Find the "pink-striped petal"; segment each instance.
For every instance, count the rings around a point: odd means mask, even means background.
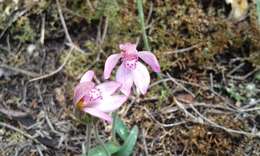
[[[105,63],[104,74],[103,74],[105,79],[108,79],[110,76],[112,71],[118,62],[121,57],[121,55],[119,54],[114,54],[110,55],[107,59]]]
[[[160,66],[158,61],[154,54],[148,51],[140,51],[139,53],[138,51],[138,56],[146,63],[151,67],[154,72],[160,72]]]
[[[86,72],[81,78],[80,83],[89,81],[93,81],[92,80],[94,76],[94,71],[90,70]]]
[[[92,106],[92,108],[94,108],[100,111],[105,112],[112,112],[119,108],[127,99],[127,96],[123,95],[114,95],[112,96],[106,96],[95,105]]]
[[[129,70],[125,68],[123,64],[121,64],[118,69],[116,75],[116,80],[122,84],[121,89],[120,87],[120,91],[126,95],[126,96],[130,96],[129,95],[131,91],[131,88],[133,84],[133,79],[131,71],[129,71]]]
[[[133,72],[133,79],[136,86],[142,94],[145,94],[146,93],[150,83],[150,77],[149,73],[147,69],[142,63],[138,62],[137,61],[136,68]]]
[[[111,95],[121,86],[121,83],[120,82],[112,81],[108,81],[110,82],[105,82],[100,84],[95,87],[98,89],[99,89],[102,95],[102,96]]]
[[[95,84],[92,82],[86,81],[88,82],[83,82],[78,84],[75,88],[74,92],[73,103],[76,105],[84,96],[88,94],[89,91],[95,87]]]
[[[112,117],[105,113],[101,111],[94,108],[92,108],[86,107],[85,109],[84,107],[84,112],[89,113],[91,115],[106,121],[109,123],[112,123]]]

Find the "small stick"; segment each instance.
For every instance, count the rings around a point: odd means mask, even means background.
[[[159,126],[163,128],[166,127],[167,128],[168,127],[172,127],[177,126],[188,122],[184,121],[183,121],[175,123],[169,124],[165,124],[160,122],[156,119],[155,118],[149,111],[149,109],[148,111],[146,107],[136,106],[142,109],[150,116],[152,120],[156,122]]]
[[[44,156],[39,146],[36,146],[38,152],[40,156]]]
[[[72,47],[66,57],[62,65],[57,69],[47,74],[34,78],[28,81],[31,82],[47,78],[56,74],[60,71],[61,71],[68,61],[74,48]]]
[[[26,9],[21,11],[17,13],[16,12],[12,19],[8,22],[6,28],[3,28],[5,29],[1,32],[0,36],[0,40],[2,38],[7,31],[11,26],[14,22],[15,24],[15,20],[16,22],[18,18],[22,16],[30,10],[28,9]]]
[[[36,143],[40,144],[46,149],[48,148],[43,145],[35,138],[26,132],[23,131],[9,124],[2,122],[0,122],[0,126],[5,127],[12,130],[17,132],[30,139]]]
[[[62,25],[67,39],[70,43],[73,43],[68,31],[64,18],[62,12],[61,7],[59,1],[60,0],[56,0],[57,6],[58,7],[58,11]]]
[[[56,0],[57,5],[58,9],[59,16],[64,30],[67,41],[68,39],[69,44],[66,44],[70,46],[70,48],[72,48],[80,52],[85,53],[84,50],[83,50],[79,47],[74,44],[71,38],[66,25],[62,11],[59,1],[60,0]]]
[[[18,73],[20,73],[26,75],[30,77],[34,77],[39,76],[37,73],[32,72],[17,68],[9,66],[5,64],[0,64],[0,68],[3,68],[14,71]]]
[[[45,14],[44,16],[43,14],[42,19],[41,32],[40,42],[43,46],[44,45],[45,31]]]
[[[227,76],[230,76],[239,69],[246,64],[244,63],[242,63],[237,66],[232,70],[228,73],[227,72]]]
[[[190,106],[195,112],[197,114],[204,120],[214,127],[220,128],[221,129],[227,132],[232,133],[240,134],[250,137],[260,137],[260,134],[258,133],[251,133],[243,131],[231,129],[229,128],[227,128],[216,123],[210,120],[204,116],[191,104],[190,105]]]
[[[198,47],[200,44],[195,44],[197,45],[193,45],[193,46],[181,49],[178,49],[173,51],[165,52],[164,55],[174,54],[187,52],[192,50]]]
[[[0,44],[0,49],[2,49],[2,50],[10,53],[10,49],[1,45]]]
[[[245,75],[241,76],[235,76],[227,75],[227,77],[237,80],[245,80],[250,76],[256,72],[256,71],[260,69],[256,68],[255,69],[251,71]]]
[[[184,86],[176,81],[168,72],[167,75],[176,85],[181,87],[182,88],[194,98],[195,97],[197,97],[195,95]]]
[[[96,11],[95,10],[91,2],[90,1],[90,0],[85,1],[87,2],[87,4],[92,12]]]
[[[150,20],[152,16],[153,10],[153,4],[151,1],[149,11],[147,18],[145,22],[146,25],[148,25]],[[146,26],[146,28],[147,28],[147,27]]]
[[[104,42],[107,32],[109,19],[108,18],[106,15],[105,19],[105,23],[104,28],[102,34],[101,40],[101,44]]]
[[[195,121],[202,124],[205,122],[200,118],[196,117],[192,114],[186,110],[185,106],[174,97],[174,99],[173,97],[174,101],[181,110],[184,110],[182,111],[186,114],[185,115],[190,117]]]
[[[145,138],[145,134],[143,133],[145,133],[143,127],[141,133],[142,131],[142,140],[144,145],[145,153],[146,156],[149,156],[147,145]]]

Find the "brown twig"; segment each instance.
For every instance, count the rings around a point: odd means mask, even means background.
[[[42,19],[41,32],[40,42],[43,46],[44,45],[45,33],[45,14],[44,16],[43,14]]]
[[[74,44],[68,31],[64,17],[62,11],[59,1],[60,0],[56,0],[56,2],[58,9],[59,16],[64,30],[67,41],[68,39],[69,44],[66,44],[70,46],[70,48],[72,48],[80,52],[85,53],[84,50],[81,49],[81,48]]]
[[[107,33],[109,20],[108,18],[110,17],[106,16],[105,19],[105,23],[102,34],[101,41],[101,45],[104,41]]]
[[[146,141],[145,136],[145,132],[143,127],[141,130],[142,134],[141,137],[142,135],[142,140],[144,147],[145,155],[148,156],[149,156],[149,154]]]
[[[164,128],[177,126],[180,125],[187,123],[186,121],[183,121],[175,123],[167,124],[159,122],[156,118],[155,120],[155,118],[149,111],[146,107],[136,106],[142,109],[150,116],[152,120],[156,122],[159,126]]]
[[[196,97],[194,94],[183,85],[177,82],[177,80],[175,80],[168,72],[167,75],[170,79],[170,80],[176,84],[176,85],[180,87],[188,93],[193,97]]]
[[[197,48],[202,44],[195,44],[197,45],[193,45],[193,46],[181,49],[179,49],[172,51],[164,52],[164,55],[174,54],[188,52],[196,48]]]
[[[186,116],[188,116],[196,122],[199,123],[203,124],[205,122],[200,118],[196,117],[191,113],[186,110],[185,106],[174,97],[174,99],[173,97],[174,101],[179,108],[184,112]]]
[[[59,0],[56,0],[56,4],[57,4],[58,11],[62,25],[66,36],[66,39],[71,43],[73,43],[68,31],[65,21],[63,15],[62,10],[60,5]]]
[[[74,48],[71,48],[64,61],[62,65],[57,69],[47,74],[34,78],[28,81],[31,82],[47,78],[52,76],[56,74],[61,71],[68,61]]]
[[[41,144],[46,150],[47,148],[45,146],[40,143],[37,139],[26,132],[23,131],[9,124],[2,122],[0,122],[0,126],[5,127],[12,130],[17,132],[30,139],[36,143]]]
[[[197,123],[208,125],[214,127],[219,128],[229,133],[234,133],[244,135],[250,137],[260,137],[260,134],[258,133],[251,133],[239,130],[236,130],[222,126],[210,120],[199,112],[193,105],[194,104],[189,104],[190,108],[192,108],[192,110],[200,117],[196,117],[187,111],[181,102],[179,102],[175,97],[174,100],[175,102],[181,109],[182,110],[189,116],[192,117],[193,121]]]
[[[210,120],[201,114],[196,108],[191,105],[193,104],[190,104],[190,106],[200,117],[211,125],[218,128],[225,130],[226,132],[240,134],[250,137],[260,137],[260,134],[258,133],[251,133],[239,130],[236,130],[225,127],[218,124]]]
[[[39,76],[39,74],[29,71],[14,67],[12,67],[8,65],[4,64],[0,64],[0,68],[3,68],[14,71],[15,72],[23,74],[30,77],[34,77]]]
[[[30,10],[28,9],[27,9],[20,11],[15,13],[15,14],[11,20],[9,21],[7,25],[1,33],[0,35],[0,39],[1,39],[12,24],[16,21],[17,21],[18,18],[22,16]]]

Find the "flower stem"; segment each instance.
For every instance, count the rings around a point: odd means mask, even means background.
[[[144,15],[143,11],[143,7],[142,0],[136,0],[137,7],[138,11],[139,18],[141,26],[142,33],[143,35],[144,45],[146,50],[150,51],[150,48],[146,32],[145,27]]]
[[[107,156],[108,156],[112,155],[110,153],[104,144],[104,143],[100,137],[98,133],[97,125],[97,123],[94,127],[95,136],[100,145],[101,145],[106,153]]]
[[[260,26],[260,0],[256,0],[256,7],[258,19],[258,23]]]
[[[113,142],[117,142],[116,139],[116,131],[115,127],[117,118],[116,111],[112,113],[113,120],[112,125],[112,138]]]
[[[142,30],[144,43],[145,49],[149,51],[151,50],[149,44],[145,28],[145,22],[144,18],[143,7],[142,0],[136,0],[138,12],[140,22]],[[167,82],[163,82],[163,84],[167,91],[168,90],[169,92],[169,88],[166,83]],[[162,79],[162,77],[158,72],[157,76],[161,79]],[[257,0],[259,1],[260,1],[260,0]]]
[[[92,126],[92,122],[88,123],[86,125],[86,140],[87,140],[85,153],[88,154],[89,148],[90,150],[91,138],[91,134]]]

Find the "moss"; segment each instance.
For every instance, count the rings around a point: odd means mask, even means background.
[[[64,68],[64,70],[66,74],[67,75],[75,78],[82,74],[82,73],[86,72],[87,68],[90,63],[89,60],[90,60],[87,55],[75,50],[73,51],[72,51],[71,55],[67,63]],[[68,51],[64,51],[60,57],[60,64],[62,64],[65,60],[68,54]]]
[[[30,23],[30,21],[28,17],[24,16],[22,16],[22,17],[18,19],[18,20],[11,29],[11,33],[16,34],[14,37],[14,39],[19,40],[19,41],[24,43],[25,42],[30,42],[34,41],[36,37],[36,33],[34,29],[32,27]]]

